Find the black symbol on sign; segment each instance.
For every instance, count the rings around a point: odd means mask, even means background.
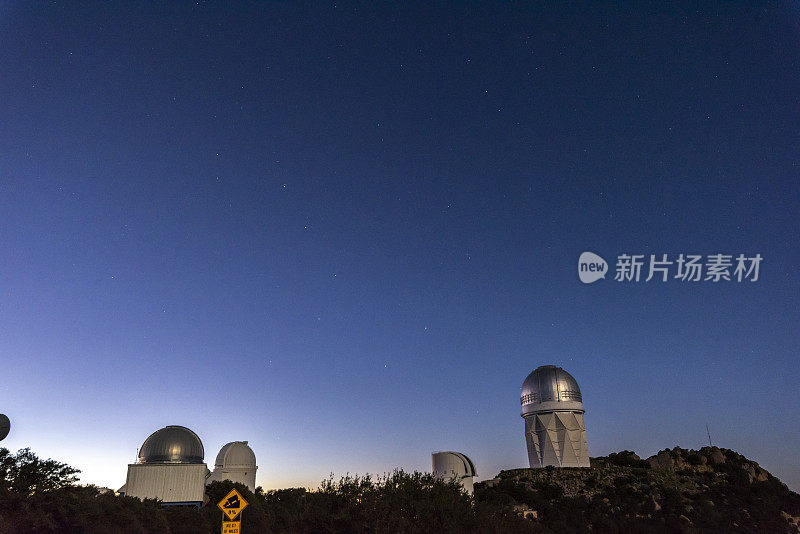
[[[234,495],[229,498],[228,499],[223,505],[223,508],[230,509],[228,508],[237,509],[240,507],[240,503],[238,495]]]

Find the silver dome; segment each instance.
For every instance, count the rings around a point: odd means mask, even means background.
[[[529,374],[523,383],[521,390],[521,404],[523,408],[523,413],[537,409],[535,405],[554,402],[558,403],[562,402],[571,404],[582,403],[582,396],[577,381],[567,372],[561,368],[553,365],[546,365],[539,367]]]
[[[138,463],[177,463],[200,464],[204,463],[204,449],[200,438],[191,430],[183,426],[171,425],[154,432],[144,442],[139,452]]]

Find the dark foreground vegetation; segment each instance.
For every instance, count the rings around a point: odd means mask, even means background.
[[[207,487],[208,504],[198,509],[162,507],[158,502],[114,495],[92,486],[75,485],[77,470],[53,460],[42,460],[26,449],[15,454],[0,448],[0,533],[146,533],[199,534],[220,532],[221,513],[214,504],[235,486],[251,504],[242,515],[243,533],[459,533],[684,532],[688,533],[735,532],[800,533],[800,497],[755,463],[730,450],[707,447],[695,452],[679,449],[665,450],[645,461],[629,451],[594,459],[591,469],[522,469],[502,472],[496,479],[476,484],[475,498],[463,494],[457,484],[438,481],[428,474],[396,472],[380,478],[352,477],[324,481],[316,492],[298,488],[250,492],[244,486],[227,482],[215,482]],[[522,510],[536,510],[538,519],[525,519],[521,515]]]

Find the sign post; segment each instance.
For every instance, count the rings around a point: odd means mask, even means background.
[[[241,518],[237,521],[233,520],[240,515],[242,511],[249,504],[234,487],[217,505],[224,513],[222,524],[222,534],[241,534]]]

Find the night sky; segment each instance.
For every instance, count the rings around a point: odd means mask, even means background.
[[[527,463],[519,398],[521,382],[539,364],[561,365],[577,379],[583,392],[590,455],[633,449],[644,457],[674,446],[697,448],[711,441],[752,458],[796,490],[800,488],[799,295],[800,227],[800,9],[792,2],[720,2],[696,6],[534,3],[247,3],[0,3],[0,410],[12,419],[12,433],[1,445],[63,460],[83,470],[82,481],[118,489],[144,438],[169,423],[189,426],[203,439],[209,464],[226,441],[249,440],[259,460],[258,483],[267,488],[316,485],[330,474],[429,469],[432,450],[461,450],[474,460],[481,479]],[[758,280],[617,282],[612,274],[619,254],[717,254],[763,256]],[[586,250],[606,258],[612,273],[589,286],[578,281],[577,259]]]

